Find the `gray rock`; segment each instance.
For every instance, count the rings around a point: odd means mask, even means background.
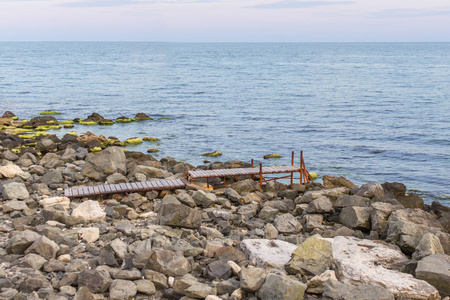
[[[445,254],[435,254],[426,257],[419,261],[415,272],[418,279],[424,280],[435,287],[440,292],[443,297],[450,296],[450,256]]]
[[[276,239],[279,233],[277,229],[271,223],[267,223],[264,228],[264,238],[267,239]]]
[[[297,245],[282,241],[278,240],[256,239],[244,239],[240,245],[242,250],[247,256],[249,261],[256,264],[257,266],[262,267],[268,266],[273,268],[284,269],[284,265],[290,261],[292,253],[297,249]]]
[[[42,138],[37,142],[36,149],[43,152],[49,152],[54,150],[58,147],[57,146],[51,139],[47,138]]]
[[[310,232],[317,228],[323,228],[324,226],[322,225],[323,221],[324,218],[322,214],[308,214],[310,215],[305,215],[302,221],[304,221],[303,229],[307,232]]]
[[[46,169],[52,169],[65,166],[65,162],[62,160],[60,156],[54,153],[48,153],[40,160],[39,165],[45,168]]]
[[[383,202],[376,202],[371,205],[371,217],[370,217],[373,231],[377,231],[381,238],[386,238],[388,225],[387,227],[388,216],[397,208],[395,206],[389,203]]]
[[[5,250],[6,250],[8,254],[23,254],[28,247],[32,245],[35,241],[41,237],[38,233],[29,230],[25,230],[25,231],[19,233],[15,235],[10,239],[6,245]]]
[[[249,193],[259,191],[259,192],[263,192],[258,182],[250,179],[245,180],[241,181],[231,184],[229,187],[241,195],[244,193]]]
[[[284,233],[297,233],[301,231],[302,230],[302,226],[297,220],[295,217],[288,213],[285,214],[277,215],[274,221],[274,225],[279,232]]]
[[[79,274],[77,283],[79,287],[86,286],[93,293],[103,293],[107,291],[110,286],[112,282],[111,276],[108,271],[102,270],[84,270]]]
[[[45,184],[49,186],[55,184],[59,184],[63,182],[64,181],[63,177],[61,173],[57,171],[48,171],[50,172],[46,172],[39,180],[40,182]]]
[[[128,181],[128,179],[123,174],[119,173],[116,173],[109,175],[106,179],[107,184],[112,184],[127,183]]]
[[[137,292],[140,293],[148,295],[151,295],[156,293],[156,289],[154,283],[148,280],[142,279],[135,281],[135,283],[137,288]]]
[[[159,225],[167,225],[175,227],[194,228],[199,228],[202,223],[202,218],[201,211],[194,209],[182,204],[162,204],[159,214]]]
[[[293,256],[290,262],[286,266],[286,271],[291,274],[304,273],[311,275],[319,275],[321,274],[330,268],[333,261],[333,249],[331,243],[319,237],[313,237],[308,238],[293,252]]]
[[[137,293],[137,287],[135,283],[131,281],[122,280],[118,279],[120,280],[114,280],[111,285],[109,289],[110,295],[109,295],[111,300],[125,300],[132,299]]]
[[[3,204],[2,208],[4,213],[9,213],[15,211],[21,211],[28,208],[28,207],[24,201],[11,200]]]
[[[31,268],[36,270],[40,270],[46,261],[46,259],[39,255],[35,254],[27,254],[24,258],[20,264],[21,267],[26,268]]]
[[[231,201],[236,202],[238,201],[240,197],[239,193],[238,193],[234,190],[231,188],[227,188],[225,192],[225,194]]]
[[[424,201],[423,200],[419,195],[411,193],[412,194],[406,195],[400,195],[396,197],[397,201],[401,203],[405,208],[415,208],[422,209],[424,205]]]
[[[38,254],[39,255],[48,260],[56,257],[56,254],[60,248],[56,243],[44,236],[42,236],[34,242],[31,246],[26,249],[25,254],[32,253]]]
[[[362,285],[356,286],[344,284],[339,282],[335,280],[331,280],[326,282],[324,286],[323,298],[329,300],[329,299],[336,300],[346,299],[351,300],[357,300],[361,299],[370,300],[394,300],[395,298],[393,294],[389,291],[381,286],[375,285]]]
[[[196,205],[201,207],[208,208],[209,206],[217,201],[217,196],[216,198],[215,194],[203,191],[204,190],[199,190],[194,193],[192,197],[196,204]]]
[[[328,214],[333,212],[333,204],[327,197],[323,196],[318,198],[317,198],[310,202],[307,207],[305,211],[306,213],[311,214]]]
[[[78,205],[72,212],[71,216],[77,218],[79,218],[86,222],[95,222],[100,221],[105,219],[106,215],[106,214],[101,208],[98,202],[99,201],[89,200]]]
[[[47,281],[45,277],[41,276],[30,276],[25,279],[25,280],[21,282],[19,286],[19,290],[24,293],[30,293],[36,290],[43,288],[52,288],[51,284]]]
[[[300,199],[300,203],[309,203],[315,199],[324,196],[328,197],[331,201],[336,200],[336,198],[342,195],[348,195],[349,193],[349,189],[344,187],[340,187],[338,188],[328,189],[309,191],[304,194]],[[297,204],[297,199],[296,202]]]
[[[87,287],[80,287],[74,297],[73,300],[93,300],[97,299],[95,297],[90,291]]]
[[[142,204],[147,201],[147,198],[141,196],[141,195],[137,193],[133,193],[129,195],[128,195],[121,200],[121,203],[130,206],[128,207],[137,208]]]
[[[188,206],[192,208],[196,207],[196,204],[193,198],[187,193],[183,192],[184,193],[181,193],[176,196],[179,201],[183,204]]]
[[[196,283],[184,290],[184,294],[188,297],[198,299],[204,299],[209,295],[215,295],[216,293],[216,289],[206,284],[198,283]]]
[[[130,223],[130,221],[126,220],[125,220],[118,222],[116,225],[116,230],[123,233],[123,234],[128,236],[131,235],[131,234],[135,228],[134,224]]]
[[[334,202],[333,207],[338,211],[345,207],[351,206],[368,207],[370,206],[370,199],[363,197],[355,195],[343,195],[338,197],[336,201]]]
[[[22,199],[26,199],[30,196],[24,184],[22,183],[14,182],[10,182],[12,183],[6,183],[2,185],[3,191],[3,198],[6,200]]]
[[[412,256],[412,258],[416,260],[420,260],[425,257],[431,255],[440,253],[444,253],[444,250],[442,246],[438,237],[430,233],[426,233],[422,238],[417,246],[415,251]]]
[[[89,154],[86,158],[86,162],[83,167],[81,173],[85,176],[98,181],[105,181],[108,176],[112,174],[117,173],[126,174],[126,158],[123,149],[116,147],[108,147],[107,149],[103,150],[96,154]]]
[[[111,269],[110,268],[110,273],[114,279],[133,280],[137,280],[143,277],[142,276],[141,272],[138,269],[134,268],[131,270]]]
[[[371,209],[368,207],[349,206],[342,209],[339,215],[339,222],[344,225],[352,229],[368,230],[371,228],[370,219]]]
[[[230,278],[230,279],[223,281],[219,282],[217,286],[217,294],[220,295],[228,294],[230,295],[236,290],[240,287],[240,282],[238,281],[234,278]]]
[[[119,239],[116,239],[112,241],[110,245],[113,250],[120,259],[123,259],[125,256],[128,250],[128,246],[126,243]]]
[[[165,171],[164,170],[153,167],[141,165],[139,165],[135,167],[131,175],[132,176],[136,176],[136,174],[142,174],[146,176],[146,178],[150,179],[151,178],[159,178],[163,177]]]
[[[264,282],[267,274],[266,273],[263,269],[258,268],[254,267],[253,268],[247,267],[243,267],[239,275],[240,281],[240,285],[241,289],[242,289],[249,292],[255,292],[260,289]]]
[[[293,300],[302,299],[307,286],[303,283],[297,280],[293,280],[287,277],[282,276],[277,274],[272,273],[268,274],[264,283],[257,293],[258,298],[262,300],[271,300],[275,299],[280,300]]]
[[[55,272],[61,272],[65,271],[65,266],[66,264],[62,261],[53,259],[49,259],[43,266],[43,270],[48,273]]]
[[[342,177],[337,177],[325,175],[325,176],[322,177],[323,183],[323,185],[327,188],[332,188],[345,187],[351,189],[353,189],[358,188],[358,187],[347,179],[341,176]]]
[[[360,187],[356,194],[358,196],[369,198],[375,201],[380,201],[386,198],[383,187],[378,183],[368,183]]]
[[[61,157],[62,160],[67,163],[71,163],[75,161],[76,160],[75,151],[76,153],[75,149],[70,148],[66,148],[65,152],[64,153]]]
[[[264,220],[268,220],[273,218],[278,214],[281,212],[277,209],[270,206],[264,206],[261,210],[258,215],[258,217]]]
[[[145,279],[146,279],[154,283],[156,288],[161,290],[162,289],[166,289],[169,287],[168,284],[167,278],[164,274],[151,270],[147,269],[143,271]]]
[[[209,264],[206,269],[208,276],[211,280],[213,280],[217,278],[220,279],[225,280],[231,277],[232,273],[232,269],[231,268],[227,263],[227,262],[221,260],[217,260]]]
[[[148,264],[152,270],[162,273],[167,276],[183,276],[191,271],[191,264],[186,258],[182,256],[178,256],[175,252],[168,250],[155,250],[150,257]]]

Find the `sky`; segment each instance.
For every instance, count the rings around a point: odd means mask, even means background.
[[[214,0],[0,0],[0,41],[137,41],[160,42],[450,42],[450,0],[352,0]]]

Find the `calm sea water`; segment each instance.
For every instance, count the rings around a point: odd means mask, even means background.
[[[45,109],[53,109],[62,112],[58,119],[86,118],[92,111],[113,119],[123,115],[132,117],[136,112],[144,112],[153,117],[154,121],[91,127],[76,126],[78,133],[90,131],[120,138],[151,136],[161,138],[158,157],[171,156],[197,165],[203,162],[202,152],[219,151],[224,155],[214,161],[240,160],[247,161],[253,158],[266,164],[289,164],[291,150],[303,150],[308,169],[322,175],[344,176],[359,185],[368,182],[402,182],[411,190],[418,190],[428,202],[439,200],[450,205],[450,43],[302,44],[200,44],[142,43],[0,43],[0,112],[11,110],[20,117],[29,119]],[[280,160],[263,161],[262,156],[269,153],[278,153],[284,156]],[[130,149],[144,151],[155,144],[146,143]],[[54,131],[62,137],[66,130]]]

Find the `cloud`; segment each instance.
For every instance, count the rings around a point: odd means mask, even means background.
[[[219,2],[223,2],[223,0],[195,0],[163,1],[139,0],[83,0],[85,1],[70,2],[59,4],[56,6],[69,7],[108,7],[123,6],[140,4],[145,3],[151,3],[155,4],[157,3],[178,4],[206,3]],[[23,1],[34,1],[32,0],[20,0]]]
[[[356,2],[354,1],[340,1],[336,2],[322,1],[300,1],[284,0],[277,2],[273,3],[261,4],[250,6],[246,6],[245,8],[269,9],[282,9],[303,8],[307,8],[323,6],[336,5],[351,4]]]
[[[450,9],[436,10],[430,10],[410,9],[389,9],[369,14],[369,17],[374,18],[409,18],[422,17],[445,16],[450,15]]]

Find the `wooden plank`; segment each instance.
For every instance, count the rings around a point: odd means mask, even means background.
[[[143,182],[137,182],[135,183],[137,188],[135,189],[141,189],[139,190],[145,189],[142,183]]]
[[[112,192],[110,185],[105,185],[104,188],[105,192],[108,193]]]
[[[130,186],[131,184],[131,188],[134,192],[135,191],[140,189],[137,184],[138,183],[131,183]]]
[[[121,186],[119,185],[121,184],[116,184],[112,185],[112,188],[114,188],[116,192],[122,192],[123,190]]]
[[[99,190],[101,194],[105,194],[106,193],[105,186],[106,185],[100,185],[99,188]]]
[[[160,180],[156,181],[153,181],[153,183],[155,187],[155,189],[161,189],[162,187],[161,183],[158,181]]]
[[[100,186],[95,186],[93,187],[94,193],[95,194],[100,194],[99,187]]]
[[[149,182],[147,180],[146,182],[142,182],[142,184],[145,190],[148,190],[152,188],[149,186]]]

